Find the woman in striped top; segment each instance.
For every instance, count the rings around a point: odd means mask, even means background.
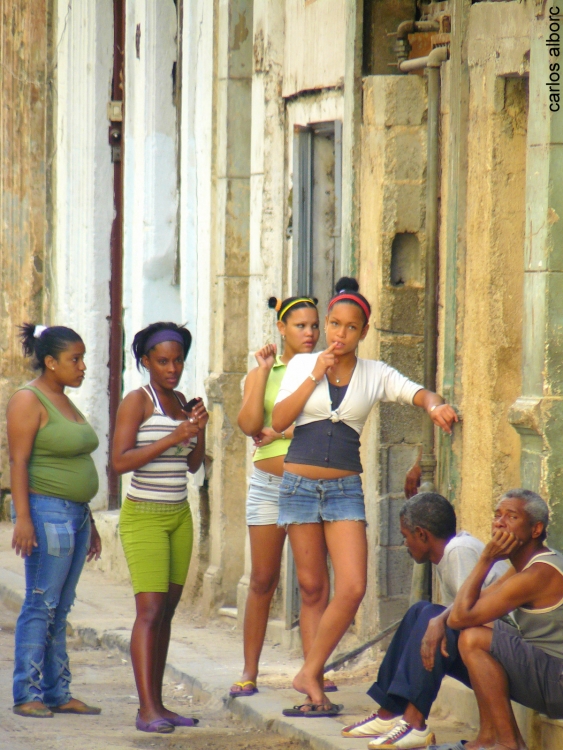
[[[188,330],[173,323],[154,323],[136,334],[132,348],[139,369],[144,366],[150,377],[149,384],[127,394],[118,411],[112,451],[113,466],[118,473],[133,472],[129,489],[120,514],[120,533],[134,588],[137,614],[131,637],[131,656],[140,703],[136,726],[140,731],[170,733],[177,726],[193,726],[196,721],[167,710],[162,704],[162,682],[170,637],[172,619],[186,580],[193,542],[192,518],[187,498],[187,471],[196,472],[202,464],[205,450],[205,429],[209,417],[201,399],[187,405],[183,395],[174,390],[180,379],[191,342],[191,335]]]

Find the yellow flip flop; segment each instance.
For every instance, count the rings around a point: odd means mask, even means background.
[[[255,682],[250,680],[240,682],[235,682],[231,688],[229,694],[232,697],[246,697],[251,696],[258,692],[258,689]],[[233,689],[236,687],[241,688],[238,690]]]

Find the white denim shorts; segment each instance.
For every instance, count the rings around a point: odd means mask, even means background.
[[[263,471],[254,467],[250,480],[246,508],[246,519],[247,525],[276,525],[278,520],[279,510],[278,496],[282,477],[277,476]]]

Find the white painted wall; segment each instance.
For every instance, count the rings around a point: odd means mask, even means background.
[[[212,202],[213,36],[213,4],[205,0],[185,0],[183,21],[182,100],[180,167],[180,278],[181,318],[193,335],[192,348],[187,359],[181,386],[188,399],[196,395],[205,399],[205,380],[209,375],[210,343],[210,277]],[[201,486],[205,475],[202,467],[190,480],[190,486]],[[198,504],[194,496],[191,503],[196,523],[198,525]]]
[[[210,254],[212,207],[211,199],[212,175],[213,4],[203,0],[184,0],[182,97],[180,191],[180,267],[181,319],[193,334],[193,342],[184,373],[183,385],[186,394],[205,396],[204,382],[209,372],[210,318]]]
[[[106,474],[109,420],[108,382],[109,324],[110,235],[113,218],[113,168],[108,138],[107,103],[111,97],[111,83],[113,60],[113,0],[98,0],[94,3],[70,3],[66,0],[57,0],[57,78],[55,194],[55,229],[53,282],[50,323],[70,326],[85,340],[87,371],[83,387],[68,394],[90,421],[101,442],[94,456],[100,480],[100,490],[93,503],[94,508],[106,507],[107,499],[107,478]]]
[[[172,0],[131,0],[127,3],[125,61],[124,184],[124,285],[123,296],[125,343],[124,394],[147,380],[137,372],[130,350],[134,334],[150,323],[160,321],[183,322],[179,285],[174,278],[177,247],[177,214],[178,204],[176,150],[176,110],[173,100],[172,68],[177,54],[176,40],[177,28],[176,6]]]
[[[302,91],[340,86],[344,83],[346,44],[346,3],[342,0],[285,0],[286,19],[283,96],[288,97]]]
[[[249,369],[257,365],[252,353],[268,342],[281,343],[277,329],[275,313],[267,308],[267,300],[270,296],[283,297],[283,254],[285,238],[284,218],[285,190],[284,162],[285,150],[285,104],[280,92],[283,73],[285,7],[277,0],[255,0],[253,17],[255,58],[255,69],[252,82],[251,171],[249,314],[248,319]]]

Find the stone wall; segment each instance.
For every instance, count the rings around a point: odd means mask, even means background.
[[[216,20],[217,46],[216,71],[214,81],[214,122],[215,136],[212,192],[211,281],[210,310],[210,373],[206,385],[211,420],[208,432],[208,452],[211,460],[209,484],[210,492],[209,564],[203,579],[203,607],[209,612],[222,605],[233,607],[236,603],[238,582],[244,569],[246,474],[245,470],[246,440],[236,423],[241,401],[240,383],[246,372],[247,356],[249,255],[251,86],[253,59],[253,3],[249,0],[237,0],[219,7]]]
[[[364,108],[362,138],[360,265],[360,288],[373,306],[371,329],[360,349],[360,356],[383,360],[417,382],[423,379],[423,325],[424,303],[426,130],[426,81],[418,76],[370,76],[364,80]],[[386,627],[400,617],[408,604],[412,565],[399,532],[398,512],[403,500],[404,475],[416,457],[421,437],[422,412],[411,407],[380,403],[374,408],[362,435],[363,480],[368,520],[369,563],[368,592],[356,620],[361,634],[368,636]]]
[[[522,379],[523,291],[527,139],[530,12],[522,5],[509,3],[482,3],[472,6],[468,17],[467,42],[462,59],[461,76],[466,76],[467,100],[461,100],[462,118],[452,126],[452,112],[459,107],[459,70],[453,71],[453,60],[442,67],[441,210],[439,325],[439,388],[447,382],[448,396],[460,411],[461,423],[454,428],[454,437],[439,437],[438,488],[456,504],[459,525],[486,540],[489,534],[492,508],[502,491],[520,484],[520,438],[509,422],[509,409],[520,392]],[[453,178],[452,163],[460,144],[465,156],[461,171]]]

